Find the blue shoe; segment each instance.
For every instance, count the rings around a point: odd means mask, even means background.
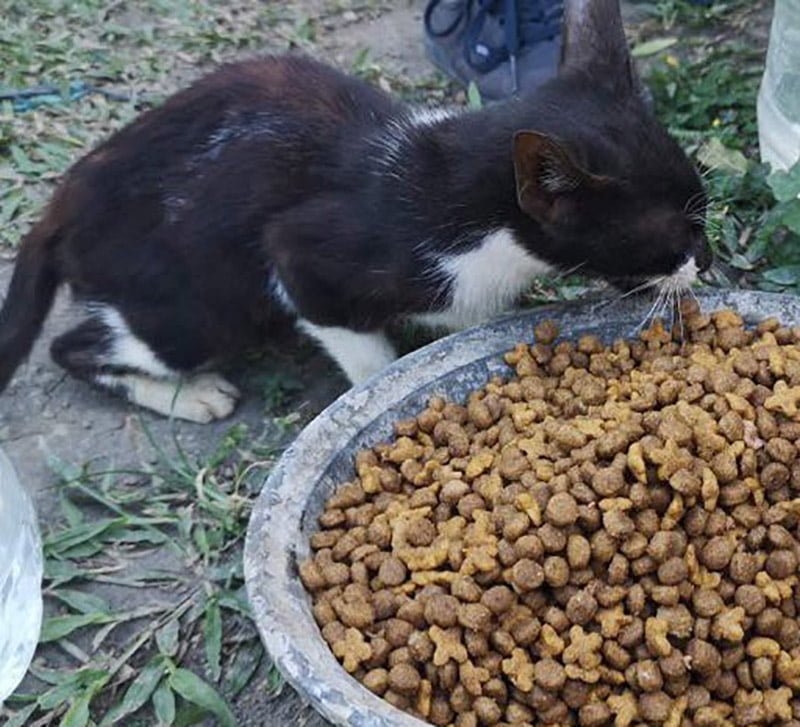
[[[429,0],[425,13],[425,34],[428,53],[434,63],[448,75],[464,84],[475,83],[485,100],[498,100],[533,90],[556,75],[560,59],[563,0]]]

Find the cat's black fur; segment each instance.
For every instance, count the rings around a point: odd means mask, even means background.
[[[582,264],[583,271],[610,279],[641,279],[672,274],[692,255],[701,270],[710,262],[701,224],[687,213],[703,208],[702,183],[683,153],[643,104],[625,47],[616,0],[577,0],[567,3],[565,55],[560,76],[530,96],[429,124],[415,122],[401,104],[372,86],[302,56],[272,57],[225,66],[148,112],[83,158],[69,171],[44,216],[23,243],[0,319],[0,390],[34,343],[58,285],[68,283],[77,299],[115,308],[129,327],[171,370],[188,371],[261,342],[277,318],[299,317],[316,325],[375,332],[395,317],[447,308],[450,282],[434,260],[475,248],[492,229],[508,229],[529,252],[562,270]],[[120,369],[119,362],[102,358],[110,333],[103,320],[91,315],[85,324],[54,341],[52,352],[57,362],[78,376],[96,381],[98,372]]]

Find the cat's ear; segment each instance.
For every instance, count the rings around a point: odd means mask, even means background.
[[[579,70],[593,77],[597,82],[610,87],[619,92],[644,96],[644,90],[629,52],[622,19],[619,0],[566,0],[564,13],[561,71]]]
[[[513,142],[513,154],[518,201],[520,208],[535,219],[544,222],[551,218],[555,202],[561,196],[574,191],[585,185],[601,183],[601,179],[583,169],[575,160],[563,143],[548,135],[533,131],[520,131],[515,134]]]

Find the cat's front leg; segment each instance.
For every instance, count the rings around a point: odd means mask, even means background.
[[[344,327],[328,326],[319,326],[301,318],[298,322],[299,328],[319,342],[340,367],[353,385],[358,384],[384,368],[397,358],[396,352],[383,331],[367,332],[359,332]]]
[[[274,218],[264,232],[264,253],[271,267],[269,288],[275,303],[286,313],[295,317],[298,329],[315,339],[335,361],[353,384],[358,384],[384,368],[398,357],[383,328],[403,310],[399,295],[405,281],[392,262],[392,251],[382,248],[370,223],[370,216],[357,214],[360,202],[352,193],[336,191],[315,196]]]

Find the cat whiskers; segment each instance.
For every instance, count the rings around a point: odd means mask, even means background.
[[[682,313],[680,309],[680,301],[682,292],[684,287],[677,283],[668,285],[667,303],[667,307],[670,312],[670,317],[669,330],[671,333],[674,329],[677,317],[680,327],[681,339],[682,341],[684,336]]]
[[[666,276],[657,276],[648,280],[617,297],[599,303],[592,308],[593,313],[604,309],[612,305],[620,302],[633,295],[649,288],[653,288],[659,285],[665,280]]]
[[[688,218],[689,222],[702,226],[708,231],[715,233],[721,232],[722,228],[722,219],[712,216],[702,214],[690,215]]]
[[[700,277],[705,282],[711,284],[718,284],[721,280],[726,286],[730,286],[733,282],[729,276],[724,266],[717,261],[714,261],[709,269],[703,272]]]
[[[665,279],[661,290],[665,293],[665,302],[670,311],[670,331],[674,329],[676,318],[679,326],[681,342],[685,339],[685,331],[681,305],[682,297],[686,294],[690,295],[699,306],[700,302],[695,293],[690,282],[675,276],[670,276]]]
[[[632,335],[637,335],[646,328],[649,322],[654,319],[663,306],[664,297],[666,296],[666,287],[662,287],[658,289],[658,293],[652,305],[643,318],[637,327],[633,330]]]
[[[683,292],[686,292],[691,296],[695,303],[697,303],[699,307],[700,305],[700,301],[691,285],[688,285]]]
[[[560,272],[555,276],[551,278],[552,282],[556,282],[560,281],[569,276],[575,273],[582,268],[588,263],[588,260],[585,260],[566,270]]]
[[[705,206],[705,200],[706,194],[704,190],[693,194],[687,201],[684,207],[684,213],[691,217],[693,215],[700,211],[701,207]]]

